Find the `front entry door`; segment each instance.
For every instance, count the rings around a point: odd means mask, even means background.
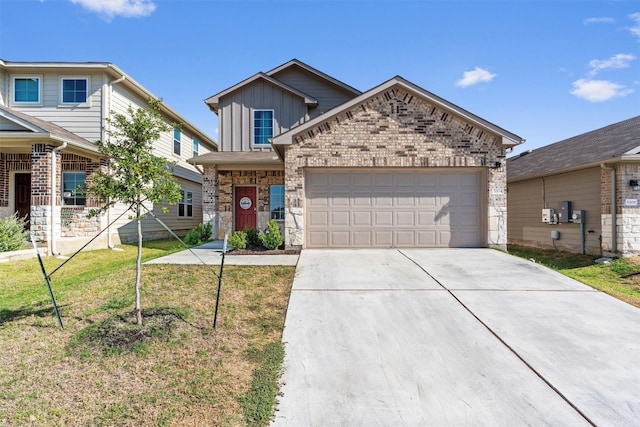
[[[15,176],[14,192],[15,198],[15,209],[18,216],[27,220],[25,226],[28,231],[29,227],[29,223],[31,202],[31,173],[16,173]]]
[[[235,209],[235,231],[243,231],[247,228],[256,228],[256,187],[235,187],[235,201],[234,205]]]

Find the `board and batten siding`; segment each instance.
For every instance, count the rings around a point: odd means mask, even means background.
[[[308,120],[307,109],[303,99],[289,92],[283,90],[263,80],[258,80],[251,84],[243,87],[225,96],[220,100],[219,117],[220,126],[219,137],[220,151],[272,151],[271,146],[261,147],[253,146],[252,113],[254,109],[269,109],[274,110],[274,137]]]
[[[81,69],[76,73],[71,71],[67,73],[46,73],[40,72],[36,69],[27,73],[11,73],[8,84],[12,85],[12,76],[38,76],[42,77],[41,104],[32,105],[13,102],[13,87],[6,93],[10,100],[10,106],[16,110],[55,124],[89,141],[95,141],[101,138],[102,120],[102,86],[106,76],[102,74],[83,73]],[[89,87],[87,103],[79,105],[70,104],[66,105],[62,103],[61,92],[61,82],[62,78],[87,78],[89,82]]]
[[[298,67],[291,67],[273,75],[273,77],[289,86],[293,87],[302,92],[318,100],[318,107],[310,108],[309,113],[311,119],[351,99],[356,95],[351,92],[332,83],[320,77]]]
[[[560,201],[571,201],[573,210],[582,210],[586,211],[585,236],[585,248],[587,253],[599,255],[601,251],[600,241],[601,231],[601,168],[591,168],[583,170],[520,181],[508,184],[508,243],[545,248],[553,247],[574,252],[581,252],[580,224],[573,223],[547,224],[542,222],[542,208],[552,208],[558,211]],[[551,230],[560,231],[560,239],[555,241],[551,239]]]

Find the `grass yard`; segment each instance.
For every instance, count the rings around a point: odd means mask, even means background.
[[[277,381],[283,357],[281,337],[290,290],[295,267],[225,266],[217,330],[212,329],[216,294],[217,279],[208,267],[193,265],[144,265],[142,273],[142,309],[176,313],[169,324],[172,333],[153,335],[154,341],[137,343],[129,347],[109,350],[86,341],[86,337],[103,325],[102,321],[116,319],[132,310],[136,246],[123,246],[123,252],[104,250],[83,252],[52,276],[52,285],[65,327],[62,331],[57,326],[47,291],[36,259],[0,265],[0,425],[35,425],[39,426],[78,425],[170,425],[263,426],[268,424],[277,391]],[[172,241],[148,242],[143,252],[146,260],[181,249]],[[47,257],[45,264],[49,273],[63,261]]]
[[[619,299],[640,308],[640,258],[636,257],[618,259],[609,264],[595,264],[594,261],[600,257],[589,255],[583,255],[560,251],[535,249],[509,245],[508,253],[527,259],[532,259],[539,263]]]

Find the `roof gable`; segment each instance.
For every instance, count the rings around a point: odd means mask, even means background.
[[[291,93],[303,99],[307,105],[313,105],[317,104],[317,100],[314,98],[263,73],[259,72],[251,77],[204,100],[211,110],[217,113],[220,100],[223,97],[242,88],[254,83],[258,80],[264,80],[286,92]]]
[[[296,68],[300,68],[311,74],[312,74],[354,95],[358,95],[362,93],[353,87],[322,72],[296,59],[293,59],[265,73],[269,76],[276,78],[285,72]]]
[[[522,138],[495,125],[441,98],[434,94],[423,89],[399,76],[391,79],[351,100],[293,129],[274,138],[272,144],[282,157],[284,153],[284,146],[292,144],[297,136],[327,124],[332,120],[340,121],[342,115],[350,116],[350,111],[374,97],[379,96],[390,96],[387,92],[400,88],[405,92],[406,102],[411,102],[414,96],[420,97],[431,107],[429,114],[438,116],[441,120],[460,121],[462,126],[466,127],[467,132],[479,135],[486,132],[496,135],[503,146],[513,146],[523,142]]]
[[[629,119],[560,141],[507,160],[508,164],[507,172],[509,181],[514,181],[557,173],[613,160],[624,160],[625,156],[640,154],[640,115]]]

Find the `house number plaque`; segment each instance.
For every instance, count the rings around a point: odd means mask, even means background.
[[[250,198],[248,197],[243,197],[239,202],[239,206],[244,210],[251,208],[252,204],[252,202]]]

